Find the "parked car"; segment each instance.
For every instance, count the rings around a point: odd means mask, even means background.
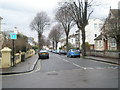
[[[53,54],[54,53],[58,52],[56,50],[52,50]]]
[[[49,52],[52,52],[52,49],[49,49]]]
[[[39,54],[38,52],[39,59],[44,58],[49,58],[49,52],[46,50],[40,50]]]
[[[54,53],[59,54],[60,50],[56,50],[56,52]]]
[[[67,53],[67,51],[65,50],[60,50],[59,52],[60,56],[62,54],[66,55]]]
[[[80,57],[80,52],[78,50],[74,49],[70,49],[67,54],[67,57]]]
[[[81,53],[81,50],[77,49],[78,52]]]

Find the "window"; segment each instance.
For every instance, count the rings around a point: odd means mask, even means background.
[[[101,28],[103,24],[99,23],[99,28]]]
[[[98,46],[98,41],[95,42],[96,46]]]
[[[94,28],[97,28],[97,23],[95,23],[94,26]]]
[[[97,37],[97,34],[95,34],[95,37]]]
[[[113,37],[111,40],[111,47],[115,47],[116,45],[116,41]]]
[[[100,40],[99,42],[99,46],[101,47],[102,46],[102,42]]]

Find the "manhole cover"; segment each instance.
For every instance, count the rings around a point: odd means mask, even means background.
[[[46,75],[58,75],[58,73],[49,73]]]

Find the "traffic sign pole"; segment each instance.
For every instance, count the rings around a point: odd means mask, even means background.
[[[15,59],[14,50],[14,40],[18,38],[17,37],[16,33],[10,33],[10,39],[12,39],[12,56],[13,66],[15,66],[15,62],[14,57]]]
[[[12,39],[12,45],[13,43],[12,47],[13,46],[12,50],[13,48],[13,54],[12,52],[13,56],[12,54],[13,58],[12,57],[13,61],[13,66],[15,66],[14,54],[14,39]]]

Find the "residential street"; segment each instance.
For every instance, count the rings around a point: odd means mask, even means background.
[[[79,58],[69,58],[64,55],[60,55],[52,53],[50,53],[50,58],[48,59],[39,60],[35,71],[25,74],[17,75],[13,75],[3,76],[2,81],[3,88],[118,88],[118,66],[116,65],[111,64],[92,60]]]

